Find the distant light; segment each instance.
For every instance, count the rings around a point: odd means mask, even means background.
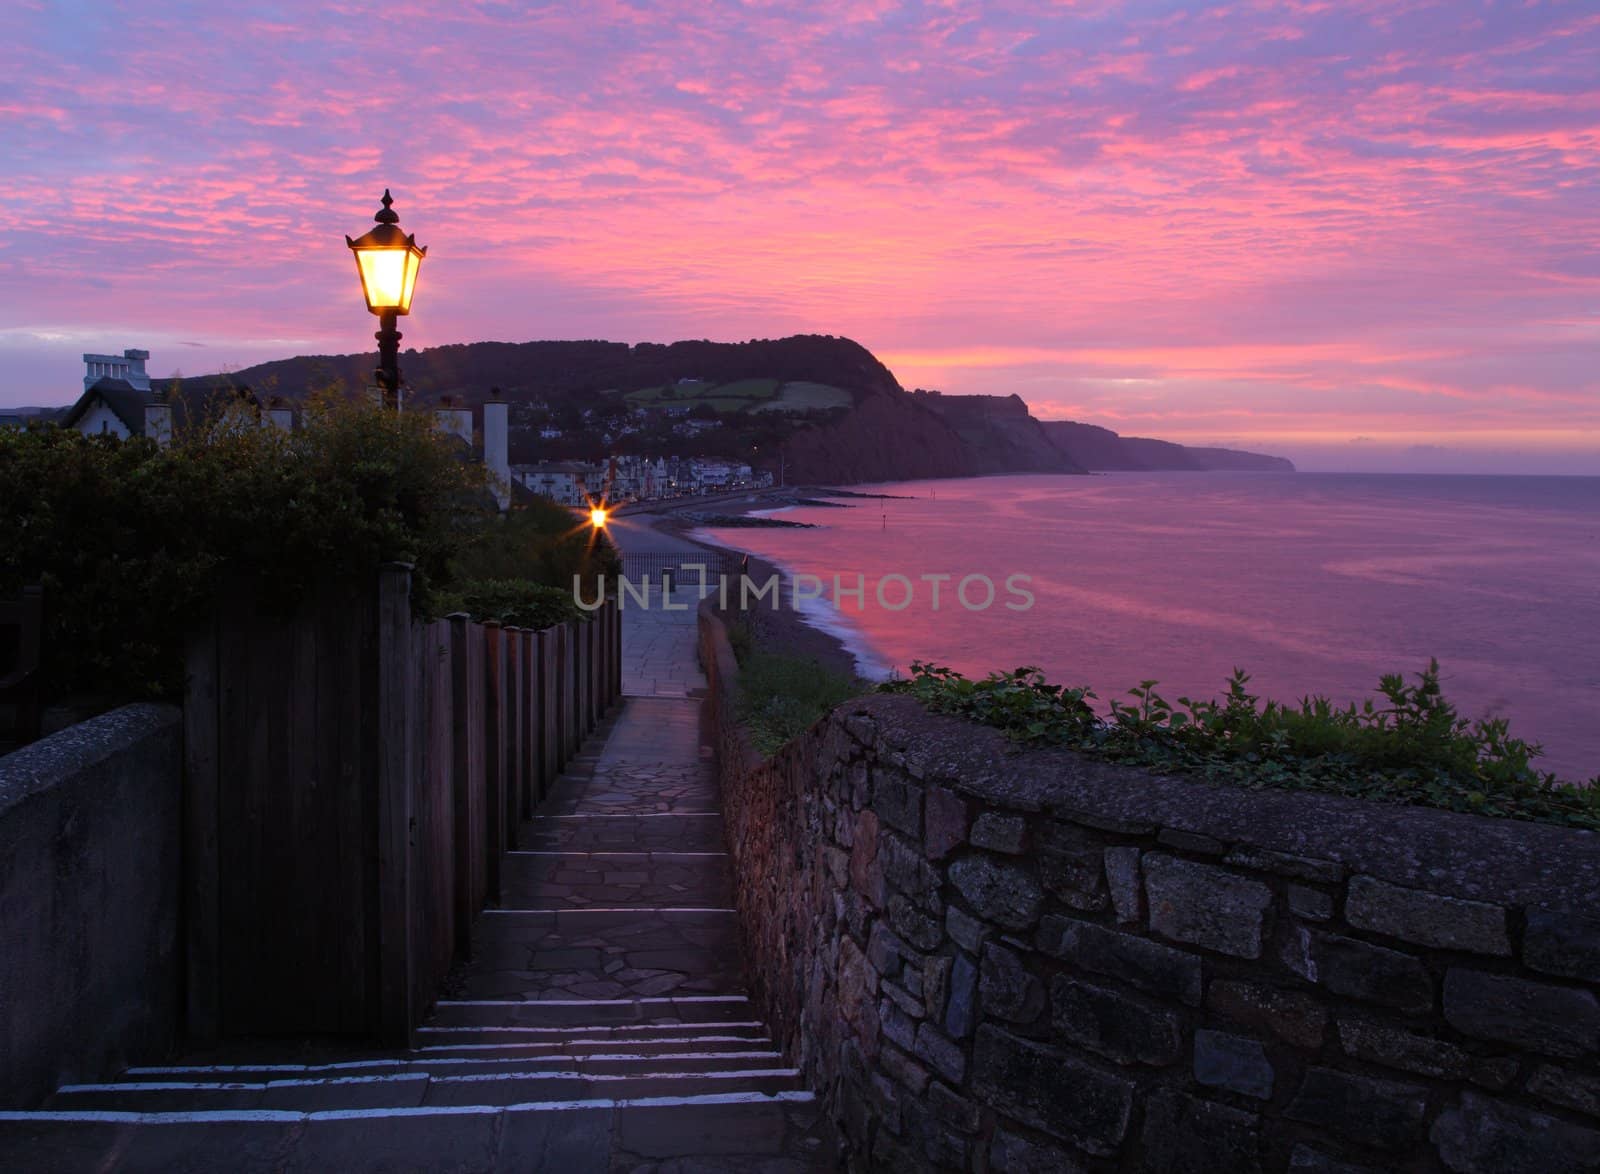
[[[605,508],[595,507],[590,510],[590,520],[592,525],[597,529],[605,527],[608,517],[608,512]]]

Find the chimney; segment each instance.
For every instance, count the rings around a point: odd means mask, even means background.
[[[170,445],[172,438],[172,417],[170,404],[162,403],[145,404],[143,434],[148,438],[154,440],[159,447],[165,448]]]
[[[470,408],[456,408],[453,396],[441,397],[441,406],[435,410],[436,426],[440,431],[458,437],[469,446],[473,443],[472,413]]]
[[[485,402],[483,406],[483,460],[491,481],[491,486],[502,511],[508,508],[510,501],[510,474],[508,456],[508,434],[509,404],[503,400],[495,398]]]
[[[149,351],[138,349],[125,349],[123,353],[126,364],[122,377],[137,390],[150,391],[150,381],[144,365],[149,356]]]

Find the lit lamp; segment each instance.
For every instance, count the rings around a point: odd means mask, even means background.
[[[374,218],[376,226],[361,237],[353,240],[347,236],[347,244],[355,256],[366,302],[370,311],[380,317],[380,330],[374,335],[379,344],[380,363],[375,378],[384,394],[385,405],[398,409],[400,378],[398,366],[398,347],[402,336],[397,328],[397,316],[409,314],[420,263],[427,250],[398,227],[399,215],[392,211],[392,197],[387,189],[382,197],[382,207]]]
[[[602,507],[596,506],[590,509],[589,514],[591,525],[596,529],[602,529],[606,526],[608,518],[608,510]]]

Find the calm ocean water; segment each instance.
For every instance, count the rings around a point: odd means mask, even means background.
[[[1149,677],[1167,697],[1215,695],[1235,665],[1253,674],[1253,692],[1286,700],[1314,691],[1345,701],[1369,697],[1383,671],[1416,672],[1437,656],[1447,694],[1466,716],[1507,715],[1514,734],[1545,745],[1544,766],[1572,779],[1600,774],[1600,478],[1215,473],[1013,477],[920,482],[862,488],[907,496],[906,500],[858,501],[849,509],[801,507],[782,512],[786,519],[819,523],[815,530],[722,529],[709,532],[716,542],[764,556],[789,570],[851,585],[865,575],[865,607],[847,595],[817,617],[843,634],[866,666],[905,672],[911,660],[930,659],[974,675],[1033,663],[1060,684],[1090,684],[1104,700]],[[956,579],[987,574],[998,589],[988,610],[967,610],[953,597]],[[909,607],[891,611],[874,599],[877,582],[892,574],[906,575],[915,591]],[[1008,611],[1004,579],[1013,573],[1031,576],[1032,609]],[[951,574],[935,610],[925,575]],[[907,588],[892,579],[883,589],[888,604],[900,604]],[[974,580],[966,597],[980,604],[986,591]]]

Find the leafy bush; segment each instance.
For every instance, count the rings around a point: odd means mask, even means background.
[[[1600,829],[1600,777],[1588,786],[1568,785],[1530,765],[1542,748],[1510,736],[1506,719],[1464,720],[1442,694],[1436,660],[1409,686],[1400,674],[1384,675],[1379,684],[1380,699],[1341,707],[1322,697],[1305,697],[1296,706],[1261,700],[1246,690],[1250,677],[1236,668],[1222,699],[1166,701],[1148,679],[1129,691],[1134,703],[1111,700],[1109,717],[1101,719],[1091,706],[1092,691],[1049,684],[1036,667],[1026,667],[974,681],[945,667],[914,661],[912,678],[883,685],[883,690],[911,694],[935,712],[956,714],[994,726],[1020,742],[1066,747],[1108,759],[1245,786],[1328,791],[1369,799]]]
[[[290,607],[315,585],[359,579],[389,559],[413,563],[414,604],[422,614],[441,615],[440,595],[463,577],[458,564],[487,541],[511,530],[493,511],[480,465],[463,460],[460,447],[440,435],[427,413],[398,414],[327,393],[307,401],[303,427],[289,432],[261,424],[254,411],[232,399],[221,399],[165,450],[144,439],[88,437],[52,426],[0,430],[0,596],[37,581],[47,590],[43,688],[48,698],[87,694],[110,699],[179,695],[183,685],[182,648],[186,629],[234,585],[247,584],[259,598]],[[523,556],[508,576],[562,587],[556,563]],[[523,592],[523,605],[531,616],[552,605]]]
[[[739,678],[739,719],[746,728],[755,750],[769,756],[816,722],[837,705],[861,692],[856,681],[823,667],[818,661],[752,648],[742,662]]]
[[[495,579],[468,582],[438,595],[435,606],[439,615],[465,611],[476,620],[494,620],[509,626],[540,629],[572,619],[588,621],[593,614],[578,607],[570,589],[539,584],[525,579]]]
[[[524,580],[572,589],[575,576],[582,583],[585,600],[594,600],[596,579],[603,576],[614,582],[621,563],[609,540],[573,511],[545,498],[536,498],[504,515],[489,519],[451,559],[452,576],[459,581]]]

